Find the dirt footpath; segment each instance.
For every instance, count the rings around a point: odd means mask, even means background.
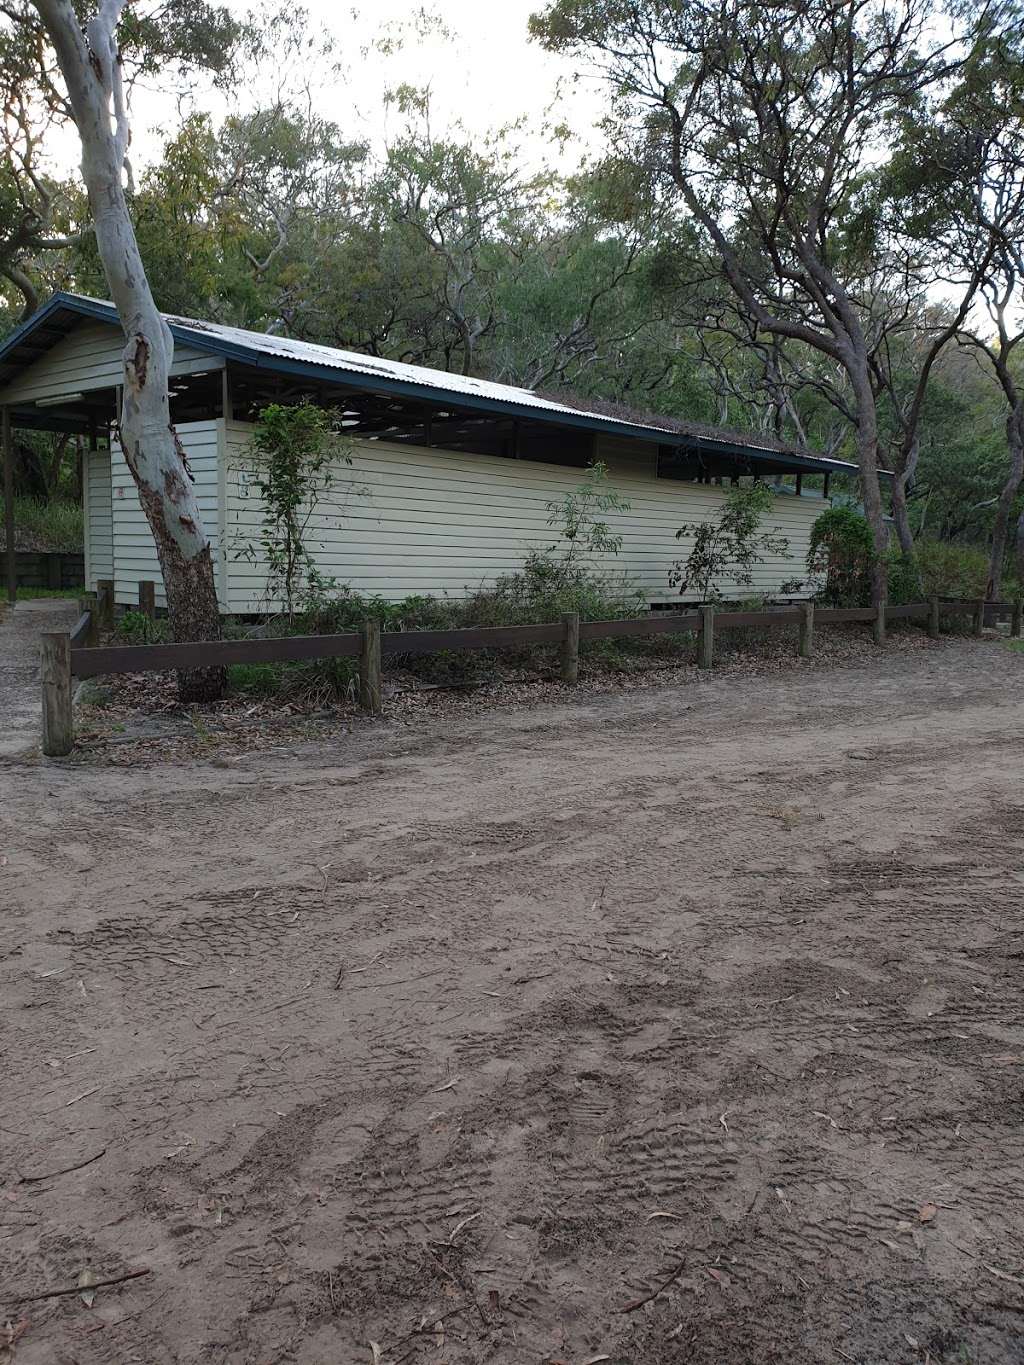
[[[370,724],[332,741],[187,765],[0,765],[0,970],[5,1070],[0,1099],[0,1343],[19,1365],[140,1361],[148,1365],[397,1365],[739,1362],[1024,1362],[1024,657],[999,644],[951,641],[861,665],[493,710]],[[82,1297],[34,1297],[75,1284],[84,1269],[97,1279],[152,1273]]]

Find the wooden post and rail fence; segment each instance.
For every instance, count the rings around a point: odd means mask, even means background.
[[[691,632],[697,636],[697,664],[703,669],[713,668],[715,631],[797,626],[797,654],[811,658],[815,626],[857,622],[870,623],[875,644],[884,645],[887,622],[902,619],[923,619],[930,638],[939,638],[941,616],[970,615],[973,635],[981,636],[986,620],[1010,615],[1012,636],[1021,636],[1021,602],[945,601],[933,596],[925,603],[864,608],[817,609],[810,601],[793,608],[754,612],[718,611],[708,603],[693,611],[624,620],[581,622],[577,613],[565,612],[558,623],[445,630],[382,632],[378,620],[363,621],[358,633],[337,635],[261,637],[225,641],[143,645],[100,645],[100,636],[114,625],[114,583],[100,582],[96,596],[79,599],[80,618],[69,632],[42,634],[41,660],[43,753],[49,756],[65,756],[74,749],[73,681],[104,675],[329,658],[357,659],[360,706],[373,716],[382,710],[381,658],[385,655],[546,644],[558,645],[561,681],[571,685],[578,681],[580,641]],[[139,583],[139,609],[152,616],[155,612],[154,584]]]

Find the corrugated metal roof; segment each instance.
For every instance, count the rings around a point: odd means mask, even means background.
[[[774,442],[755,433],[713,428],[657,416],[597,411],[583,403],[579,406],[516,387],[274,335],[172,315],[164,315],[175,339],[207,352],[258,368],[349,384],[375,392],[400,394],[454,404],[456,408],[484,410],[678,445],[682,435],[690,447],[771,460],[804,469],[856,473],[856,465]],[[57,294],[31,319],[13,332],[0,347],[0,388],[60,337],[62,318],[87,317],[120,325],[114,304],[74,294]]]

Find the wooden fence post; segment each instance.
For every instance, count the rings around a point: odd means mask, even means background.
[[[563,612],[561,618],[565,631],[565,638],[560,647],[561,679],[565,684],[575,685],[578,681],[579,632],[580,620],[577,612]]]
[[[1011,636],[1020,638],[1022,633],[1022,609],[1024,609],[1024,604],[1021,600],[1017,600],[1013,605],[1011,624]]]
[[[139,581],[138,588],[139,610],[151,619],[155,619],[156,612],[155,601],[155,584],[151,581]]]
[[[698,613],[700,620],[698,643],[698,666],[703,669],[711,669],[713,665],[714,617],[714,608],[712,604],[703,603],[698,606]]]
[[[931,639],[938,639],[940,635],[939,600],[937,595],[929,596],[928,634]]]
[[[886,604],[884,599],[875,604],[875,614],[872,624],[872,631],[873,643],[879,647],[884,647],[886,636],[886,625],[885,610]]]
[[[981,637],[983,632],[986,603],[985,598],[980,598],[975,604],[973,616],[973,624],[972,633],[975,638]]]
[[[799,633],[798,652],[800,657],[807,659],[812,658],[814,621],[814,605],[812,601],[800,602],[801,621],[799,627]]]
[[[59,552],[48,552],[47,557],[47,587],[51,590],[60,590],[62,586],[62,570],[61,563],[62,557]]]
[[[42,701],[42,749],[45,756],[65,756],[72,751],[74,740],[70,638],[66,632],[42,634],[40,662]]]
[[[88,612],[90,616],[90,623],[84,642],[85,648],[96,648],[99,643],[99,633],[100,615],[98,599],[94,597],[86,597],[78,599],[78,608],[80,615]]]
[[[115,585],[113,580],[98,580],[97,585],[97,594],[101,601],[100,616],[100,628],[104,631],[112,631],[114,624],[114,616],[115,606],[114,601]]]
[[[382,708],[381,685],[381,656],[380,623],[376,620],[367,620],[360,623],[361,649],[359,660],[360,704],[363,709],[374,715],[380,715]]]

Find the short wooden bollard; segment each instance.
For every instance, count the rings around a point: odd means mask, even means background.
[[[94,648],[98,646],[100,633],[100,611],[98,599],[94,597],[78,598],[78,607],[80,615],[89,612],[90,618],[88,630],[83,642],[85,648]]]
[[[1024,612],[1024,604],[1019,600],[1013,604],[1011,623],[1011,636],[1020,638],[1022,633],[1022,612]]]
[[[580,617],[577,612],[563,612],[561,618],[565,632],[565,637],[560,647],[561,681],[574,686],[578,681],[579,640]]]
[[[875,615],[872,622],[872,633],[873,643],[879,647],[884,647],[886,638],[885,600],[881,600],[875,606]]]
[[[155,584],[151,581],[140,581],[138,585],[138,596],[139,610],[151,619],[155,619],[156,614],[155,595]]]
[[[814,621],[814,602],[807,601],[800,604],[801,619],[799,629],[798,653],[800,657],[807,659],[812,658]]]
[[[974,608],[972,633],[975,638],[980,638],[983,633],[986,602],[983,598],[977,601]]]
[[[711,669],[713,665],[714,631],[714,607],[710,604],[699,604],[698,609],[699,620],[698,653],[698,666],[703,669]]]
[[[42,689],[42,749],[45,756],[65,756],[72,751],[74,739],[70,637],[66,632],[41,634],[40,670]]]
[[[359,682],[360,706],[372,715],[379,715],[382,710],[381,681],[381,634],[379,620],[368,620],[360,623],[361,649],[359,657]]]
[[[931,595],[929,599],[928,630],[929,639],[938,639],[940,635],[939,600],[938,595]]]
[[[97,595],[100,601],[100,629],[104,631],[112,631],[114,624],[115,601],[115,585],[113,580],[97,580]]]

